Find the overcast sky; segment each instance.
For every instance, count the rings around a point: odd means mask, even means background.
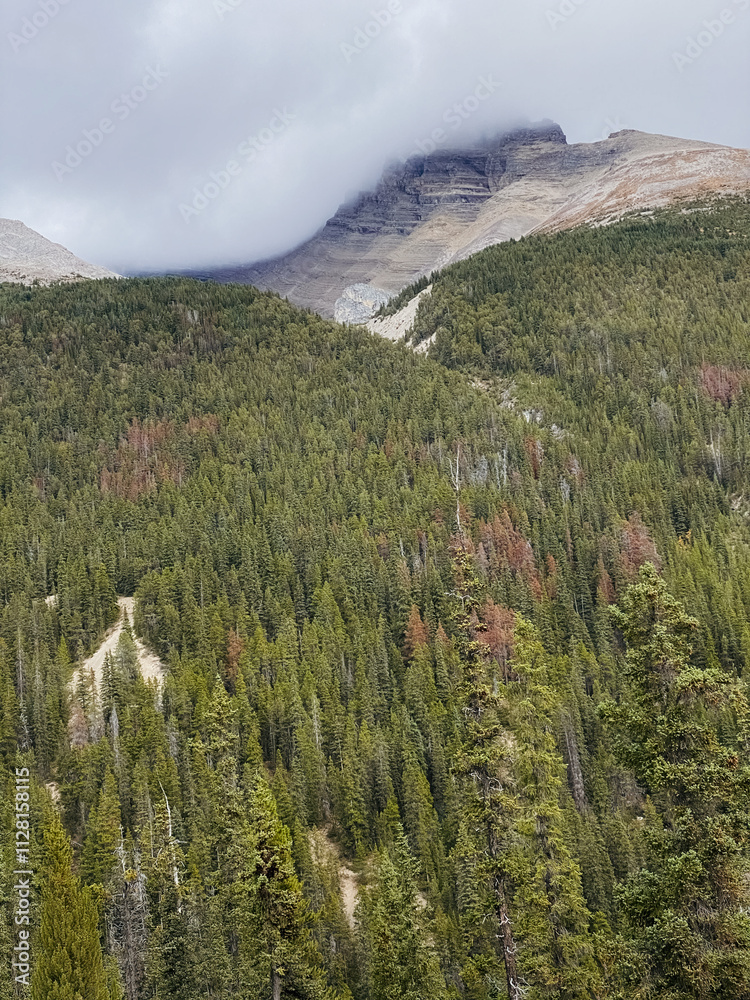
[[[595,141],[623,127],[750,147],[750,0],[274,0],[4,0],[0,64],[0,217],[17,218],[87,259],[122,272],[255,260],[293,247],[320,227],[344,200],[376,183],[386,162],[409,155],[441,128],[443,144],[462,145],[521,120],[555,119],[572,142]]]

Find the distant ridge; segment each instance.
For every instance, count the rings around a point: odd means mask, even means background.
[[[14,282],[28,285],[37,282],[44,285],[60,282],[72,282],[81,280],[119,277],[114,273],[104,268],[85,262],[61,245],[52,242],[17,220],[0,219],[0,282]]]
[[[613,220],[627,213],[720,194],[740,193],[750,189],[750,151],[628,130],[618,132],[598,143],[569,145],[560,125],[548,121],[500,135],[489,143],[469,149],[445,149],[389,167],[376,188],[341,208],[312,239],[284,256],[252,265],[213,269],[201,275],[219,280],[249,283],[276,291],[298,304],[343,321],[362,321],[362,298],[377,301],[379,290],[391,296],[419,278],[493,244],[530,234]],[[346,291],[355,285],[373,287],[372,295]]]

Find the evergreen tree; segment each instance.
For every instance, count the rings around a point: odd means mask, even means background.
[[[347,866],[368,871],[376,844],[395,866],[400,823],[419,864],[422,943],[438,955],[450,988],[468,1000],[543,995],[746,996],[747,722],[743,693],[750,656],[750,503],[748,199],[731,199],[493,247],[437,274],[415,321],[416,339],[432,339],[431,361],[355,327],[341,328],[250,287],[168,279],[101,282],[43,288],[0,285],[0,754],[10,775],[18,747],[33,747],[36,771],[59,801],[84,883],[102,887],[104,967],[110,993],[118,995],[118,964],[129,1000],[271,1000],[274,990],[313,995],[325,982],[363,997],[346,901],[356,886]],[[136,633],[163,661],[147,660],[127,629],[105,666],[101,693],[83,663],[117,613],[116,592],[134,594]],[[647,562],[662,567],[681,611],[654,593],[629,605],[625,594]],[[277,812],[250,814],[247,777],[273,772]],[[13,901],[10,850],[0,893]],[[144,667],[162,676],[159,691],[141,680]],[[608,613],[618,599],[629,623]],[[0,950],[13,941],[0,922]]]
[[[329,995],[319,966],[320,958],[311,933],[311,915],[292,859],[292,840],[289,831],[279,820],[276,803],[265,779],[258,774],[251,779],[247,810],[236,799],[232,808],[234,822],[227,860],[230,903],[237,924],[240,979],[249,1000],[253,997],[266,997],[270,1000],[297,998],[320,1000]]]
[[[638,583],[629,588],[613,617],[627,644],[627,674],[633,695],[626,702],[604,704],[601,712],[617,732],[616,752],[652,797],[653,805],[646,828],[647,864],[628,879],[619,895],[642,961],[641,996],[692,997],[702,1000],[750,996],[750,920],[748,916],[747,853],[750,843],[747,813],[750,770],[746,757],[750,726],[750,712],[742,689],[717,667],[696,665],[693,661],[698,622],[689,616],[650,563],[641,569]]]
[[[589,914],[583,896],[580,871],[566,846],[564,817],[559,801],[564,765],[553,735],[553,716],[558,702],[550,682],[547,655],[533,626],[519,618],[515,631],[515,654],[510,667],[515,678],[503,692],[498,691],[491,652],[483,641],[483,625],[477,616],[479,584],[470,555],[461,547],[455,555],[457,609],[453,615],[464,660],[464,709],[468,726],[456,768],[467,785],[467,823],[474,835],[462,841],[474,840],[471,876],[478,884],[469,894],[468,914],[492,913],[506,974],[508,994],[512,999],[589,997],[599,978],[589,934]]]
[[[73,856],[69,840],[57,814],[53,810],[44,834],[45,855],[41,874],[40,923],[35,945],[36,958],[32,975],[31,1000],[111,1000],[104,968],[98,925],[97,903],[91,889],[82,886],[72,869]]]
[[[392,848],[383,851],[376,870],[374,885],[363,897],[359,905],[359,922],[366,969],[365,978],[369,997],[374,1000],[443,1000],[448,994],[436,955],[427,942],[427,917],[417,891],[419,867],[411,854],[403,830],[399,831]]]
[[[111,898],[113,884],[117,874],[117,853],[122,840],[120,804],[116,780],[112,772],[108,769],[100,792],[97,804],[92,810],[89,819],[87,834],[81,857],[81,873],[84,883],[88,885],[98,884],[102,889],[107,899]]]
[[[512,668],[518,680],[508,684],[509,728],[514,744],[513,772],[519,801],[516,823],[518,846],[514,851],[513,903],[517,932],[522,946],[519,965],[530,988],[526,995],[541,1000],[591,996],[602,989],[589,932],[591,919],[583,895],[580,870],[566,843],[565,815],[560,803],[565,767],[554,737],[555,716],[559,711],[559,698],[552,685],[549,658],[534,627],[522,619],[517,620]]]
[[[454,556],[455,608],[453,616],[464,673],[462,697],[466,726],[463,742],[454,770],[463,780],[465,787],[464,808],[466,823],[471,832],[472,876],[478,888],[472,893],[468,915],[471,923],[488,913],[492,916],[500,959],[504,967],[509,1000],[522,1000],[525,989],[518,964],[518,945],[510,908],[513,891],[513,870],[511,849],[514,845],[513,827],[518,815],[518,805],[513,772],[511,746],[500,716],[501,703],[491,678],[486,671],[474,625],[479,602],[480,584],[470,555],[464,546],[458,546]]]

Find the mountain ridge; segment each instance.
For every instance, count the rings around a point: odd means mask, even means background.
[[[65,282],[120,277],[107,269],[84,261],[62,245],[49,240],[19,220],[0,219],[0,282],[10,282],[28,285],[36,283],[45,285],[60,281]]]
[[[343,321],[362,321],[361,303],[348,292],[351,286],[371,286],[373,293],[395,294],[415,281],[491,245],[532,234],[612,221],[632,211],[750,190],[750,151],[699,141],[622,129],[600,142],[569,144],[560,125],[546,121],[525,128],[517,129],[467,149],[443,149],[388,166],[376,188],[344,204],[313,237],[284,255],[254,264],[211,269],[200,276],[256,285],[288,297],[292,302]]]

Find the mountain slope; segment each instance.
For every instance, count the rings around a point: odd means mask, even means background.
[[[464,150],[441,150],[390,168],[374,191],[341,208],[316,236],[287,255],[251,266],[211,271],[217,280],[245,282],[276,291],[298,304],[344,321],[361,319],[361,308],[351,306],[351,294],[335,307],[350,285],[367,284],[393,295],[416,279],[488,246],[533,233],[610,220],[635,209],[659,207],[680,200],[744,191],[750,188],[750,152],[701,142],[624,130],[599,143],[568,145],[560,126],[548,122],[504,135],[483,146]]]
[[[283,957],[284,995],[349,1000],[415,997],[497,1000],[505,980],[521,981],[530,1000],[749,996],[747,674],[750,663],[750,431],[746,414],[750,382],[750,209],[734,198],[709,213],[670,211],[490,248],[437,274],[416,315],[417,334],[436,343],[427,359],[358,327],[338,326],[253,288],[182,280],[88,282],[44,288],[0,286],[0,795],[9,814],[18,759],[28,761],[34,793],[30,827],[39,839],[55,814],[42,800],[53,781],[80,877],[101,899],[101,938],[115,994],[176,1000],[271,997]],[[70,698],[70,677],[117,621],[119,592],[134,597],[133,628],[166,666],[158,698],[124,648],[97,675],[83,670]],[[340,890],[348,872],[360,873],[363,891],[353,927]],[[12,857],[15,828],[0,822],[0,855]],[[0,932],[0,966],[12,968],[14,939]],[[56,925],[41,919],[34,945],[42,954]],[[0,898],[12,897],[12,866],[0,865]],[[40,870],[41,905],[55,882]]]
[[[102,267],[85,262],[61,245],[52,242],[17,220],[0,219],[0,282],[13,282],[25,284],[39,283],[45,285],[60,281],[67,282],[89,279],[97,279],[117,277],[114,273]]]

